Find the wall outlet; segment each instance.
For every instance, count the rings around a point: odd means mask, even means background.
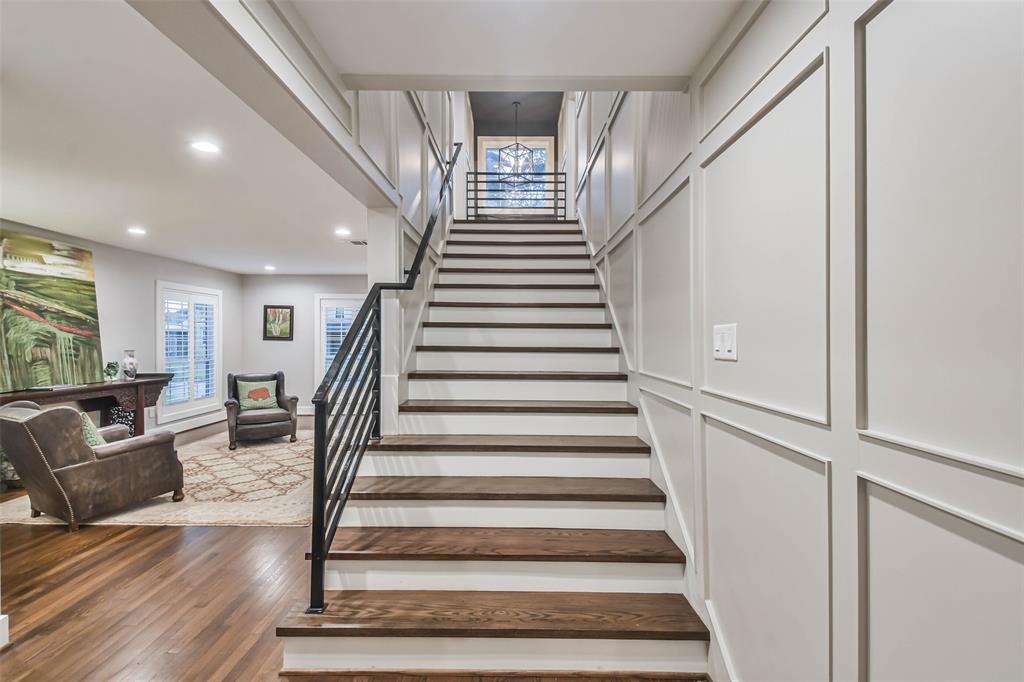
[[[738,361],[737,325],[736,322],[731,324],[714,325],[713,330],[713,356],[715,360],[734,361]]]

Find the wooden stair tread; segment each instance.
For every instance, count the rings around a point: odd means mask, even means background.
[[[684,554],[664,531],[644,530],[454,527],[347,527],[338,529],[328,555],[331,560],[429,560],[595,562],[686,563]]]
[[[566,346],[519,346],[465,345],[417,345],[415,350],[423,352],[453,352],[524,353],[584,353],[607,354],[616,354],[620,351],[618,347],[579,346],[574,347]]]
[[[536,400],[439,400],[424,399],[420,400],[407,400],[399,405],[399,412],[518,413],[581,414],[637,414],[637,406],[625,401]]]
[[[323,614],[305,614],[302,605],[295,606],[276,627],[278,637],[494,637],[519,638],[686,640],[710,641],[709,633],[684,596],[668,594],[541,592],[390,591],[346,590],[326,593],[327,607]]]
[[[443,273],[476,274],[588,274],[593,275],[596,271],[592,268],[480,268],[458,267],[440,267],[438,272]]]
[[[369,450],[380,452],[421,452],[428,451],[451,452],[512,452],[601,453],[650,454],[651,446],[636,436],[548,435],[446,434],[416,434],[412,435],[389,435],[369,445]]]
[[[520,329],[588,329],[611,330],[614,326],[610,323],[558,323],[536,322],[458,322],[424,321],[421,325],[426,328],[497,328]]]
[[[568,219],[540,218],[525,220],[502,220],[496,219],[489,219],[478,220],[468,219],[455,219],[453,224],[466,225],[498,225],[521,224],[525,226],[533,225],[562,224],[566,225],[579,223],[579,219]]]
[[[463,289],[532,290],[599,290],[600,286],[596,284],[522,283],[436,283],[434,289]]]
[[[621,478],[468,476],[359,476],[354,483],[349,498],[355,500],[408,500],[575,501],[631,502],[664,503],[665,494],[649,479]]]
[[[453,253],[446,250],[443,255],[445,258],[480,259],[548,259],[556,260],[569,259],[590,259],[590,255],[586,253],[578,254],[536,253],[532,254],[528,253]]]
[[[583,246],[587,243],[581,239],[569,241],[560,241],[552,240],[548,241],[542,240],[529,241],[525,240],[487,240],[449,239],[446,245],[491,247],[492,246],[515,246],[538,247],[567,246]]]
[[[615,372],[590,372],[524,371],[495,372],[487,371],[445,371],[420,370],[408,372],[408,380],[474,380],[499,381],[628,381],[628,374]]]
[[[507,235],[511,234],[524,235],[582,235],[582,229],[482,229],[460,228],[452,228],[449,234],[468,235]]]
[[[605,309],[605,303],[545,302],[484,302],[462,301],[455,302],[447,301],[432,301],[427,304],[431,307],[469,307],[492,308],[572,308]]]

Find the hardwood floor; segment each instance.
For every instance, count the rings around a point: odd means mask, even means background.
[[[278,680],[283,648],[273,629],[285,613],[303,599],[308,588],[308,566],[303,558],[309,543],[309,529],[300,527],[229,528],[225,527],[84,526],[77,534],[68,534],[62,527],[15,525],[0,525],[0,603],[10,618],[11,644],[0,653],[0,678],[5,682],[62,680]]]

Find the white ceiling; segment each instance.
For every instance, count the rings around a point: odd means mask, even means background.
[[[432,76],[422,84],[425,90],[439,76],[457,77],[447,82],[438,79],[436,88],[487,89],[477,81],[459,84],[459,77],[500,77],[532,78],[555,85],[563,81],[617,77],[681,77],[689,75],[740,4],[737,0],[349,0],[291,0],[350,87],[374,85],[372,76]],[[386,87],[389,79],[379,78],[379,87]],[[571,87],[549,87],[558,91]]]
[[[4,0],[0,4],[2,35],[2,134],[0,150],[0,213],[5,218],[101,242],[240,273],[264,273],[264,264],[274,264],[280,274],[365,274],[367,251],[333,235],[335,226],[351,227],[354,239],[366,239],[366,210],[361,204],[225,87],[123,1],[28,2]],[[220,156],[203,158],[188,147],[195,138],[212,139],[223,147]],[[139,224],[149,231],[143,239],[126,234],[126,227]]]

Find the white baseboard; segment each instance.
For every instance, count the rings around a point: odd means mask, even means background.
[[[192,417],[176,421],[159,424],[147,424],[147,429],[154,429],[170,431],[176,433],[181,433],[226,420],[226,412],[223,408],[219,408],[213,411]]]
[[[9,644],[9,620],[7,615],[0,614],[0,650]]]

